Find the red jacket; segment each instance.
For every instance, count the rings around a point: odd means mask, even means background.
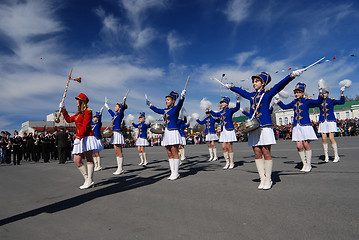
[[[66,109],[62,109],[62,113],[67,123],[75,122],[76,126],[76,133],[75,138],[82,139],[83,137],[90,136],[94,136],[94,134],[91,127],[92,115],[92,110],[87,108],[82,114],[78,112],[74,115],[70,117]]]

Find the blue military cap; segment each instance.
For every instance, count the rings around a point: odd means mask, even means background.
[[[94,116],[95,117],[99,118],[101,115],[101,113],[100,112],[96,112]]]
[[[174,99],[175,100],[178,98],[179,94],[177,92],[173,91],[172,91],[169,93],[170,94],[165,97],[170,97]]]
[[[224,98],[223,96],[220,102],[221,103],[222,102],[226,102],[228,105],[230,101],[230,98],[226,96]]]
[[[257,76],[252,76],[252,81],[256,78],[260,79],[265,85],[268,85],[271,81],[271,77],[269,73],[265,72],[262,72],[256,75]]]
[[[300,90],[298,91],[303,91],[304,93],[306,86],[306,84],[302,82],[298,82],[300,83],[296,83],[298,84],[296,85],[294,91],[293,89],[294,92]]]
[[[212,113],[210,112],[212,111],[208,108],[206,108],[206,114]]]
[[[145,113],[144,112],[140,112],[139,117],[140,118],[145,117]]]

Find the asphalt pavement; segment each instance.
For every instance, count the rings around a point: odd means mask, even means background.
[[[54,160],[49,163],[24,162],[19,166],[1,164],[0,169],[0,239],[98,239],[256,239],[359,239],[359,190],[359,137],[337,137],[337,141],[341,159],[340,163],[333,163],[333,151],[329,143],[330,163],[324,163],[321,140],[311,143],[313,154],[313,168],[311,173],[300,173],[300,159],[294,143],[289,140],[280,140],[272,148],[272,156],[274,161],[272,178],[274,182],[273,189],[266,191],[257,189],[259,182],[252,149],[245,143],[234,143],[235,168],[231,170],[223,170],[224,162],[223,158],[215,162],[208,162],[208,150],[206,145],[189,145],[185,147],[187,160],[180,167],[180,179],[174,181],[166,180],[170,174],[167,156],[163,147],[146,147],[149,164],[145,167],[139,166],[139,157],[136,148],[124,148],[124,174],[117,176],[112,174],[116,169],[115,154],[113,148],[101,151],[101,160],[104,170],[95,173],[94,178],[96,184],[94,188],[83,190],[78,189],[83,182],[83,177],[72,162],[61,164]],[[222,157],[221,147],[218,143],[218,155]]]

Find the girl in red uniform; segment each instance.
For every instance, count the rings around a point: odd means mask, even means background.
[[[84,184],[80,186],[80,189],[86,189],[94,186],[93,175],[94,167],[93,156],[93,150],[99,149],[100,147],[97,142],[91,127],[92,115],[92,110],[87,107],[89,100],[85,94],[81,93],[74,99],[76,99],[78,110],[76,114],[72,116],[70,116],[62,103],[60,103],[60,107],[63,115],[67,123],[75,122],[76,126],[76,132],[74,144],[72,152],[74,156],[74,162],[85,179]],[[85,158],[87,163],[87,170],[82,161],[83,158]]]

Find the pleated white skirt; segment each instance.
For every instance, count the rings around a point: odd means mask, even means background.
[[[118,131],[113,131],[113,135],[112,135],[110,143],[113,144],[125,144],[125,140],[123,136],[122,132]]]
[[[237,138],[234,130],[227,131],[224,127],[223,130],[220,135],[219,142],[236,142],[237,140]]]
[[[257,129],[248,133],[248,145],[251,146],[264,146],[276,144],[276,142],[274,134],[272,127],[261,127]]]
[[[181,145],[185,146],[186,144],[186,137],[181,137],[181,141],[182,141]]]
[[[149,146],[149,143],[147,139],[145,138],[138,138],[136,141],[136,146]]]
[[[102,139],[96,139],[100,147],[101,148],[93,150],[93,152],[94,154],[100,152],[102,149],[103,151],[103,148]]]
[[[72,149],[72,154],[80,154],[91,150],[95,151],[101,148],[97,140],[94,136],[87,136],[83,138],[82,138],[78,144],[74,144],[73,151]]]
[[[166,128],[165,127],[165,131],[162,136],[161,146],[176,145],[182,145],[182,138],[178,130],[169,130]]]
[[[318,132],[321,133],[328,133],[337,132],[337,126],[336,122],[331,122],[325,121],[319,124]]]
[[[206,139],[204,139],[208,142],[209,141],[217,141],[219,139],[217,135],[218,134],[207,134],[206,137]]]
[[[292,141],[297,141],[314,140],[318,140],[314,130],[312,126],[305,126],[297,125],[293,128],[292,137]]]

